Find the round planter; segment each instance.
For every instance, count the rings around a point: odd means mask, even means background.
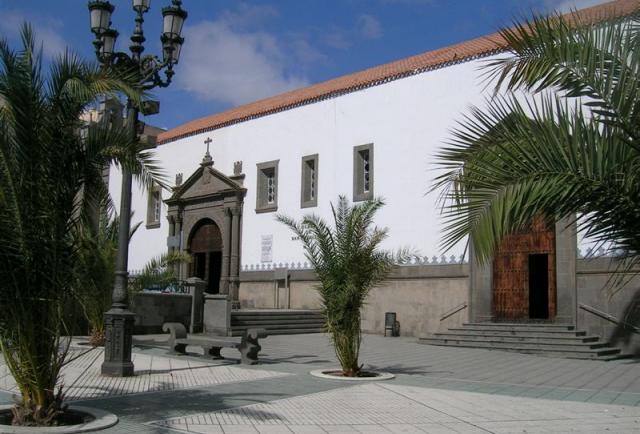
[[[79,406],[68,406],[69,410],[86,416],[90,421],[81,424],[49,427],[26,427],[7,425],[0,425],[0,434],[66,434],[81,433],[102,430],[115,425],[118,421],[118,417],[111,413],[97,409]],[[0,408],[0,414],[9,412],[13,405],[2,405]]]
[[[314,370],[310,372],[311,375],[319,378],[335,380],[342,381],[382,381],[391,379],[395,378],[395,375],[387,372],[371,371],[363,371],[368,376],[356,377],[348,377],[337,375],[332,375],[332,373],[341,372],[339,368],[332,368],[328,369]]]

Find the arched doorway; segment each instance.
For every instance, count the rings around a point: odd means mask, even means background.
[[[223,243],[220,229],[211,219],[203,219],[195,225],[189,238],[188,249],[192,256],[192,260],[189,273],[190,277],[197,277],[206,281],[207,285],[206,293],[217,294],[220,290],[220,281],[222,266],[222,259]]]

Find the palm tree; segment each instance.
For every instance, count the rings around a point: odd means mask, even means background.
[[[507,54],[488,62],[485,71],[488,80],[495,84],[496,94],[506,87],[506,93],[488,100],[486,108],[474,108],[457,127],[451,141],[438,155],[441,166],[447,171],[436,180],[434,190],[443,187],[443,211],[448,224],[443,246],[449,247],[469,236],[478,261],[487,260],[503,237],[524,227],[537,216],[544,215],[558,219],[567,215],[576,216],[580,228],[588,236],[621,249],[632,264],[640,260],[640,38],[638,16],[594,22],[574,13],[569,16],[537,17],[500,32],[507,45]]]
[[[157,287],[164,289],[172,286],[176,286],[180,283],[176,271],[177,267],[182,264],[191,262],[191,257],[187,252],[175,250],[175,251],[168,252],[152,258],[145,265],[140,273],[132,277],[130,285],[131,292],[134,293],[150,288]]]
[[[119,221],[118,215],[105,209],[101,214],[97,230],[83,231],[79,239],[78,256],[75,273],[77,280],[75,287],[75,297],[81,306],[89,326],[90,344],[94,346],[104,346],[106,337],[104,327],[104,314],[112,305],[112,293],[115,279]],[[129,240],[140,226],[142,222],[138,222],[130,228]]]
[[[104,165],[115,160],[128,167],[146,183],[160,176],[148,152],[143,152],[139,143],[132,142],[128,131],[110,129],[105,125],[90,125],[83,135],[80,114],[100,96],[124,93],[139,104],[142,96],[133,77],[87,64],[68,52],[53,61],[47,74],[43,73],[41,53],[36,52],[31,28],[25,24],[22,31],[22,49],[13,51],[4,40],[0,42],[0,224],[5,228],[0,233],[0,347],[4,359],[19,388],[21,398],[14,408],[14,424],[54,424],[63,409],[59,375],[68,355],[69,339],[64,339],[68,329],[62,318],[63,307],[73,293],[76,280],[74,270],[78,257],[80,234],[85,230],[95,203],[107,196],[101,173]]]
[[[380,244],[387,236],[387,229],[372,227],[375,214],[385,203],[382,199],[371,200],[351,206],[345,196],[340,196],[336,207],[331,204],[334,221],[333,228],[319,217],[314,215],[305,216],[300,223],[283,215],[277,215],[277,220],[286,225],[296,234],[303,243],[305,254],[315,271],[320,282],[319,290],[326,320],[326,327],[331,337],[335,352],[342,368],[343,376],[360,376],[362,367],[359,363],[359,353],[361,342],[361,310],[371,289],[386,278],[396,263],[403,262],[408,256],[407,251],[400,251],[396,254],[379,249]]]

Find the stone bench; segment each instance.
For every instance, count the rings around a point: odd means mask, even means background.
[[[253,365],[258,363],[258,354],[261,349],[259,342],[259,338],[265,338],[269,335],[266,330],[261,328],[253,328],[247,329],[245,333],[241,338],[208,336],[204,335],[187,335],[186,329],[182,323],[164,323],[161,329],[165,332],[169,332],[169,353],[178,354],[186,354],[186,348],[188,345],[201,347],[205,353],[217,359],[223,359],[220,352],[222,348],[235,348],[240,352],[242,364],[246,364]]]

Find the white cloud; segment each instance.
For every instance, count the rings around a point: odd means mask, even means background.
[[[63,26],[62,21],[50,18],[39,18],[28,17],[17,12],[8,11],[4,11],[0,20],[0,33],[13,40],[18,40],[22,26],[26,22],[31,24],[36,38],[36,49],[42,47],[44,55],[51,58],[63,53],[68,45],[60,34]]]
[[[611,0],[545,0],[545,6],[547,10],[552,11],[554,10],[563,13],[573,10],[586,8],[600,4],[610,1]]]
[[[349,34],[342,28],[338,26],[331,24],[326,32],[323,36],[323,40],[329,47],[337,49],[346,50],[352,46],[351,38]]]
[[[379,20],[370,14],[360,14],[355,20],[352,26],[347,29],[331,24],[321,36],[322,41],[329,47],[342,50],[346,50],[350,48],[357,42],[364,39],[365,40],[379,39],[383,34],[382,26]]]
[[[305,77],[288,72],[296,61],[295,56],[284,52],[284,43],[270,33],[242,30],[248,22],[259,17],[263,17],[263,13],[247,6],[243,6],[237,11],[225,14],[215,21],[204,21],[185,28],[185,45],[183,49],[177,81],[181,88],[194,94],[202,99],[237,105],[263,98],[307,85],[308,81]]]
[[[383,33],[382,28],[380,22],[376,18],[371,15],[367,14],[363,14],[358,17],[356,25],[358,31],[361,36],[366,39],[377,39],[381,37]]]

